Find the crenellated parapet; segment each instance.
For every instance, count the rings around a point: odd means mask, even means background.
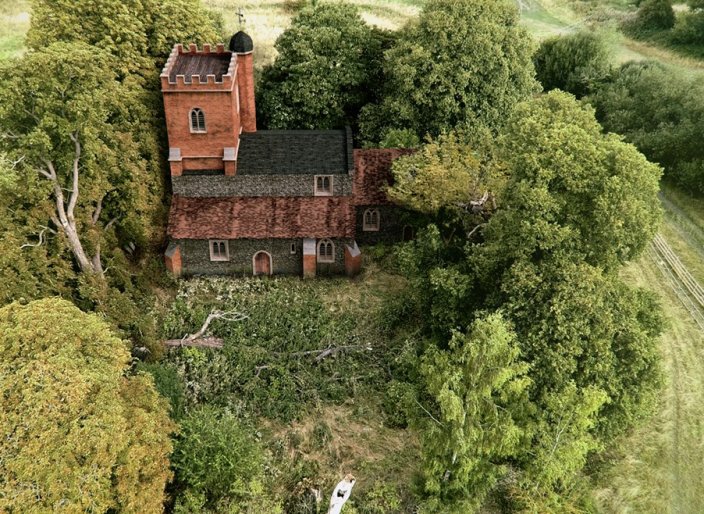
[[[218,44],[214,47],[205,43],[201,51],[195,44],[191,44],[186,48],[181,44],[176,44],[172,50],[160,76],[162,91],[167,92],[190,91],[232,91],[237,81],[237,70],[238,60],[235,54],[227,50],[223,44]]]

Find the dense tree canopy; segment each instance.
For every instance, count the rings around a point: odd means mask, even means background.
[[[137,236],[149,230],[150,213],[156,202],[152,194],[158,191],[159,178],[149,169],[131,132],[134,116],[130,110],[138,108],[131,91],[117,81],[108,55],[84,43],[57,43],[4,66],[0,79],[0,116],[3,120],[0,145],[10,158],[17,161],[21,195],[15,199],[25,210],[44,214],[41,224],[49,224],[64,238],[82,272],[103,274],[102,250],[107,242],[108,232],[114,225],[131,227]]]
[[[631,145],[622,142],[619,136],[603,133],[591,107],[581,105],[570,95],[555,91],[519,106],[500,137],[501,153],[510,171],[510,178],[504,198],[505,208],[494,217],[485,232],[490,239],[486,244],[485,252],[494,251],[491,260],[495,262],[514,262],[521,259],[532,259],[549,254],[569,256],[603,268],[612,269],[640,254],[655,234],[660,218],[657,196],[661,169],[650,162]]]
[[[265,69],[258,86],[258,108],[262,124],[271,129],[324,129],[337,128],[355,124],[359,109],[374,98],[374,91],[379,87],[382,52],[391,36],[365,24],[355,6],[341,3],[333,4],[321,3],[303,9],[294,18],[291,25],[277,40],[275,46],[278,52],[275,62]]]
[[[657,196],[660,169],[616,136],[603,134],[592,110],[565,93],[556,91],[520,104],[499,134],[496,151],[508,176],[498,208],[473,237],[447,237],[448,228],[431,226],[400,251],[401,266],[414,284],[407,302],[414,302],[426,336],[421,345],[432,358],[421,366],[420,374],[426,378],[419,397],[435,399],[434,417],[443,423],[432,430],[472,434],[471,426],[461,427],[448,413],[462,413],[462,403],[452,399],[462,387],[476,392],[476,378],[485,376],[476,361],[470,374],[463,368],[476,352],[499,359],[503,379],[514,375],[513,368],[521,362],[529,365],[525,374],[527,403],[507,408],[523,443],[512,448],[496,434],[480,448],[502,448],[506,453],[458,453],[453,463],[489,473],[493,480],[501,475],[501,465],[511,465],[517,473],[515,499],[530,511],[547,511],[560,503],[560,494],[584,465],[588,453],[622,432],[651,408],[660,383],[657,340],[663,324],[651,294],[627,287],[618,277],[619,266],[640,254],[655,232],[659,219]],[[505,343],[494,356],[472,328],[488,312],[500,311],[515,334],[515,347]],[[444,438],[424,442],[433,476],[453,468],[438,450]],[[457,486],[446,477],[431,491],[445,499],[462,497]],[[498,401],[502,385],[488,381],[492,399]],[[473,394],[461,394],[466,409]],[[482,335],[496,334],[483,323]],[[449,164],[440,160],[434,166],[441,170]],[[458,339],[458,330],[474,335]],[[481,494],[477,487],[463,495]],[[446,192],[438,190],[437,197],[442,199]],[[481,417],[476,407],[470,411]]]
[[[117,57],[113,65],[124,75],[131,72],[153,69],[155,59],[160,60],[166,57],[175,43],[214,43],[218,37],[215,20],[209,12],[201,6],[200,0],[94,0],[82,3],[79,10],[74,0],[33,0],[31,25],[27,37],[27,44],[31,49],[39,50],[57,41],[82,42],[104,50]]]
[[[579,98],[591,92],[608,77],[611,67],[610,63],[611,57],[603,38],[594,32],[578,32],[578,33],[548,38],[542,42],[534,57],[536,77],[546,91],[557,89],[572,93]]]
[[[668,178],[700,194],[704,193],[704,148],[701,144],[701,135],[704,130],[704,82],[700,79],[681,76],[664,66],[656,63],[627,63],[621,67],[612,82],[606,84],[588,99],[596,107],[597,116],[606,130],[623,135],[627,141],[632,143],[650,159],[662,165]]]
[[[459,209],[466,212],[478,207],[485,195],[493,197],[503,189],[505,180],[505,170],[492,154],[492,148],[488,137],[470,137],[465,134],[452,132],[427,143],[418,152],[396,160],[393,165],[394,185],[386,192],[391,200],[410,209],[427,214],[436,214],[442,209]]]
[[[166,402],[158,396],[150,379],[143,375],[127,376],[130,359],[127,345],[112,334],[108,325],[96,315],[83,313],[69,302],[59,299],[43,299],[24,305],[14,303],[0,310],[0,409],[0,510],[14,512],[47,512],[59,510],[72,513],[116,511],[130,513],[155,513],[163,511],[164,487],[169,478],[168,457],[171,450],[170,433],[174,428],[168,418]]]
[[[473,323],[466,334],[455,332],[449,343],[449,351],[444,351],[431,347],[422,358],[420,369],[428,392],[438,411],[438,419],[425,419],[423,434],[424,442],[424,469],[426,476],[426,489],[443,497],[463,503],[463,512],[473,511],[480,505],[485,495],[506,472],[501,463],[504,458],[514,455],[523,443],[525,415],[528,404],[526,390],[531,381],[526,378],[527,365],[520,361],[514,333],[499,314],[492,314]]]
[[[397,41],[384,55],[384,98],[380,104],[365,107],[361,120],[363,135],[367,141],[379,141],[389,129],[412,129],[422,139],[427,133],[435,137],[445,130],[477,122],[496,129],[516,103],[537,90],[531,58],[533,49],[532,41],[525,29],[520,26],[518,10],[515,3],[505,0],[431,0],[426,3],[417,20],[412,21],[400,31]]]

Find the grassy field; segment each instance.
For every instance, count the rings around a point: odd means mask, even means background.
[[[29,26],[29,5],[28,0],[0,0],[0,34],[0,60],[2,60],[20,55],[23,51],[24,47],[24,36]]]

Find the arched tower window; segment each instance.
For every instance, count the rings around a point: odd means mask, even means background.
[[[363,231],[378,231],[380,223],[380,214],[378,209],[368,209],[364,211],[363,218]]]
[[[318,245],[317,258],[318,262],[324,262],[329,263],[335,261],[335,249],[334,245],[332,241],[328,239],[324,239],[320,241],[319,240]]]
[[[205,117],[203,110],[199,108],[193,108],[190,113],[190,124],[191,132],[200,133],[206,132]]]

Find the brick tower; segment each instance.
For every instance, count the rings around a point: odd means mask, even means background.
[[[217,173],[232,176],[236,174],[240,132],[256,132],[252,46],[251,38],[243,32],[239,32],[231,39],[229,51],[221,43],[213,49],[210,45],[204,45],[201,51],[192,43],[187,50],[181,45],[175,46],[161,74],[161,81],[169,145],[169,161],[172,176],[181,176],[184,172]]]

